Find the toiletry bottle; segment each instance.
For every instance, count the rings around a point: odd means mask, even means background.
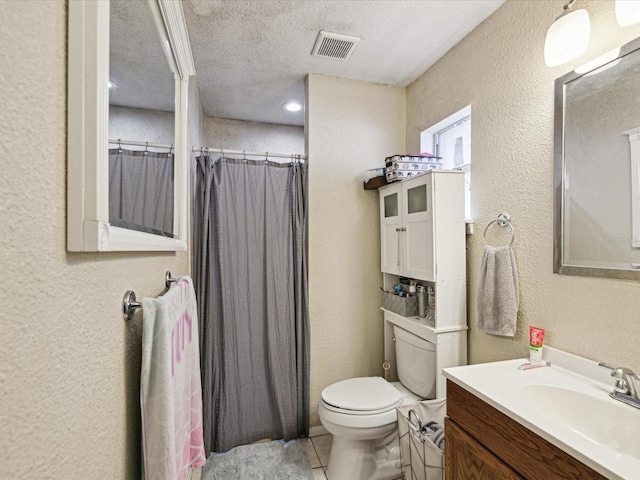
[[[530,335],[530,362],[534,364],[542,361],[542,349],[544,338],[545,333],[545,329],[537,327],[531,326],[529,327]]]
[[[428,313],[427,317],[430,323],[435,323],[436,319],[436,302],[435,291],[433,287],[427,286]]]
[[[418,317],[425,318],[427,314],[427,294],[424,286],[420,285],[417,285],[417,290],[418,312]]]

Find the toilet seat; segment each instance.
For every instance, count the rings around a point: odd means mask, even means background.
[[[321,394],[321,400],[328,409],[340,413],[356,415],[374,415],[386,412],[393,409],[403,398],[403,394],[381,377],[358,377],[341,381],[331,385],[323,390]]]

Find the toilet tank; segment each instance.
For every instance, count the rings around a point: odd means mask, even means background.
[[[425,399],[431,399],[435,398],[436,388],[436,377],[435,346],[434,344],[411,333],[399,327],[394,325],[393,329],[395,340],[396,364],[399,381],[407,388],[417,395]]]

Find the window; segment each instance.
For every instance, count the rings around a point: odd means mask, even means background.
[[[443,169],[459,169],[465,172],[465,182],[466,186],[465,197],[465,215],[467,220],[471,220],[471,206],[470,201],[471,179],[471,107],[470,105],[448,117],[429,128],[421,132],[421,152],[429,152],[442,158]]]

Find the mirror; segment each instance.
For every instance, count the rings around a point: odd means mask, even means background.
[[[165,0],[95,2],[91,0],[69,1],[67,227],[67,251],[165,251],[186,250],[187,222],[187,97],[189,77],[195,74],[181,2]],[[117,86],[109,90],[109,77]]]
[[[151,4],[146,1],[110,0],[109,123],[109,225],[175,238],[174,223],[174,161],[173,148],[175,141],[175,80],[172,68],[173,53],[162,48],[163,35],[158,35],[159,28],[164,28],[163,24],[157,26]]]
[[[640,124],[640,38],[620,48],[605,60],[572,72],[556,80],[555,89],[554,190],[554,272],[562,274],[606,277],[628,279],[640,279],[640,220],[638,182],[639,175],[638,156]]]

